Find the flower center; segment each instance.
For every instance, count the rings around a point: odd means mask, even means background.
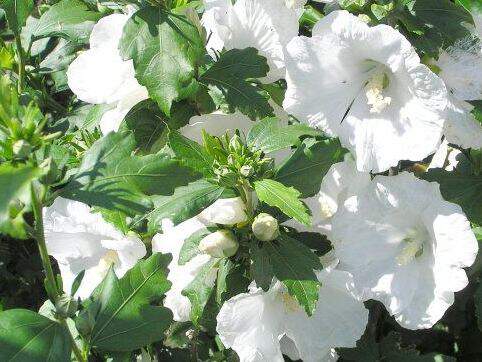
[[[107,273],[107,272],[111,266],[116,264],[119,262],[119,258],[117,252],[113,250],[108,250],[105,255],[101,258],[97,267],[100,272],[102,272]]]
[[[337,210],[337,206],[329,196],[322,192],[319,193],[318,201],[320,205],[320,212],[322,217],[327,219],[332,217],[336,212]]]
[[[402,249],[396,258],[397,263],[399,266],[403,266],[407,265],[417,258],[423,254],[424,248],[424,239],[420,233],[413,232],[401,241],[403,245]]]
[[[389,82],[389,77],[385,72],[381,71],[376,71],[372,77],[369,80],[365,87],[365,92],[367,99],[367,104],[371,106],[370,113],[379,113],[383,111],[386,107],[390,105],[392,98],[387,96],[385,97],[383,94],[384,89],[388,88]]]

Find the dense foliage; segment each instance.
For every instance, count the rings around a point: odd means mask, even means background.
[[[304,361],[482,361],[482,156],[482,1],[473,0],[0,0],[0,361]]]

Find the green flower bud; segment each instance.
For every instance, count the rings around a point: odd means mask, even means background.
[[[255,219],[252,224],[252,230],[256,238],[262,241],[271,241],[275,239],[279,234],[279,227],[277,219],[266,213],[260,213]]]
[[[18,140],[13,144],[12,149],[15,156],[21,158],[27,158],[29,155],[31,151],[31,146],[27,141],[23,140]]]
[[[234,235],[231,231],[227,230],[219,230],[202,239],[199,245],[199,250],[204,253],[216,258],[228,257],[232,256],[237,252],[239,245]]]
[[[55,304],[55,310],[57,314],[58,315],[63,318],[66,318],[71,317],[77,312],[78,306],[78,302],[67,294],[62,294],[57,300]]]
[[[243,165],[240,170],[240,174],[245,177],[247,177],[251,176],[254,172],[254,170],[252,166],[248,165]]]

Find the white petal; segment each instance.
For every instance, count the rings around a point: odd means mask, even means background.
[[[215,136],[220,136],[227,132],[231,133],[237,129],[245,136],[254,124],[248,117],[240,113],[237,112],[232,114],[215,113],[192,117],[189,122],[189,124],[180,129],[182,135],[202,145],[202,130],[206,131],[209,134]]]
[[[278,338],[281,338],[282,332],[282,326],[284,310],[281,302],[276,299],[276,294],[266,293],[259,289],[255,292],[237,295],[224,303],[217,317],[217,325],[216,329],[222,342],[226,347],[231,348],[238,354],[241,362],[262,362],[266,361],[279,362],[284,362],[281,352]]]
[[[122,99],[118,102],[116,108],[113,109],[106,112],[102,117],[99,124],[101,130],[104,135],[108,134],[110,132],[116,132],[127,114],[136,104],[148,98],[148,94],[146,88],[142,87],[138,87],[135,91],[127,95]]]
[[[475,100],[482,99],[482,76],[480,70],[482,66],[482,53],[480,41],[476,42],[471,36],[460,40],[446,50],[441,50],[439,58],[435,63],[440,69],[439,76],[442,78],[454,97],[460,100]]]
[[[458,101],[453,97],[447,108],[447,118],[444,127],[444,133],[448,142],[454,144],[461,146],[463,148],[473,148],[478,149],[482,148],[482,126],[471,113],[473,107],[468,103],[462,101]]]
[[[287,336],[293,340],[303,361],[324,361],[331,360],[331,352],[333,347],[355,347],[357,341],[363,333],[368,321],[368,311],[354,293],[353,279],[349,273],[337,270],[323,271],[318,274],[322,285],[316,310],[312,317],[307,317],[303,310],[296,313],[286,313],[286,326]]]
[[[182,266],[178,264],[180,251],[186,239],[193,234],[201,230],[206,228],[206,224],[202,222],[197,218],[192,218],[183,222],[176,226],[168,227],[168,222],[163,222],[163,233],[155,235],[152,241],[152,248],[154,252],[170,253],[173,258],[168,267],[169,271],[167,279],[172,283],[171,289],[166,294],[164,301],[164,306],[170,309],[173,313],[174,320],[181,322],[190,321],[191,304],[188,298],[182,295],[182,290],[190,284],[204,265],[212,259],[207,255],[198,255]],[[214,284],[214,274],[212,280]]]
[[[90,48],[111,48],[117,50],[118,45],[120,41],[125,23],[128,21],[129,17],[128,15],[120,14],[114,14],[101,18],[93,28],[90,37]]]
[[[93,48],[80,54],[71,64],[67,72],[68,82],[70,89],[76,94],[78,98],[86,102],[95,104],[110,103],[116,102],[120,100],[132,91],[132,83],[135,81],[132,61],[123,61],[116,50],[105,48]]]

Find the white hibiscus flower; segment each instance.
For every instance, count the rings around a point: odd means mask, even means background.
[[[332,234],[336,254],[340,261],[340,267],[353,274],[355,284],[367,297],[381,301],[403,327],[411,329],[431,328],[454,302],[454,292],[459,291],[467,285],[468,281],[464,268],[470,266],[474,262],[478,249],[477,241],[472,231],[468,220],[460,207],[443,199],[437,183],[431,183],[418,179],[411,173],[402,173],[393,177],[379,176],[375,177],[371,184],[357,195],[347,199],[332,220]]]
[[[44,208],[43,212],[46,243],[49,254],[57,260],[63,281],[64,291],[70,294],[72,284],[76,276],[85,269],[85,274],[81,284],[75,296],[84,299],[88,298],[97,285],[102,281],[112,264],[116,275],[120,278],[130,269],[146,254],[146,248],[140,239],[135,236],[125,236],[104,220],[100,214],[91,212],[89,206],[79,202],[58,197],[52,206]]]
[[[292,220],[284,224],[297,228],[298,230],[320,232],[329,235],[331,230],[331,220],[338,209],[338,205],[343,204],[344,200],[366,187],[370,182],[370,177],[369,173],[359,172],[351,155],[347,154],[344,161],[332,165],[323,179],[319,193],[312,197],[303,200],[311,210],[312,214],[312,227],[308,228]]]
[[[72,63],[67,71],[68,83],[71,90],[83,101],[95,104],[108,104],[114,108],[105,113],[100,122],[101,131],[105,134],[118,129],[122,121],[131,108],[141,101],[148,98],[147,89],[139,84],[136,79],[132,60],[124,61],[120,55],[118,48],[124,26],[131,15],[113,14],[103,18],[94,26],[90,38],[90,49],[80,54]]]
[[[423,64],[409,42],[399,32],[387,25],[369,26],[357,17],[345,11],[333,11],[314,26],[311,38],[301,36],[293,39],[287,46],[286,66],[288,86],[283,107],[300,120],[323,130],[329,134],[338,136],[344,145],[356,156],[357,168],[362,171],[382,172],[402,160],[420,160],[436,151],[441,139],[447,100],[447,91],[442,81]]]
[[[157,234],[152,241],[152,246],[153,252],[170,253],[173,258],[168,267],[169,271],[167,279],[172,283],[171,289],[166,294],[164,301],[164,306],[170,309],[173,313],[174,320],[184,322],[190,320],[191,304],[188,298],[182,295],[182,291],[192,282],[202,267],[212,259],[212,256],[205,254],[199,254],[183,265],[178,264],[180,252],[185,240],[195,233],[205,229],[216,224],[228,225],[232,225],[246,221],[247,217],[242,199],[238,198],[224,199],[218,200],[198,215],[175,226],[170,220],[166,219],[162,221],[162,233]],[[212,269],[211,282],[214,283],[216,276],[216,269]]]
[[[289,41],[298,34],[298,17],[301,1],[279,0],[239,0],[233,5],[230,0],[204,0],[206,10],[201,21],[206,29],[209,40],[207,46],[208,50],[220,52],[223,48],[227,50],[253,47],[259,50],[260,54],[267,58],[270,71],[267,77],[269,82],[284,78],[284,48]]]
[[[317,308],[312,316],[308,317],[295,299],[288,294],[284,286],[276,281],[267,292],[251,284],[248,293],[240,294],[225,302],[217,317],[217,332],[224,345],[235,350],[242,362],[283,362],[283,353],[294,360],[301,359],[306,362],[325,361],[336,360],[335,347],[353,347],[364,331],[368,320],[368,312],[357,298],[355,294],[351,275],[346,272],[328,268],[316,273],[321,283]]]

